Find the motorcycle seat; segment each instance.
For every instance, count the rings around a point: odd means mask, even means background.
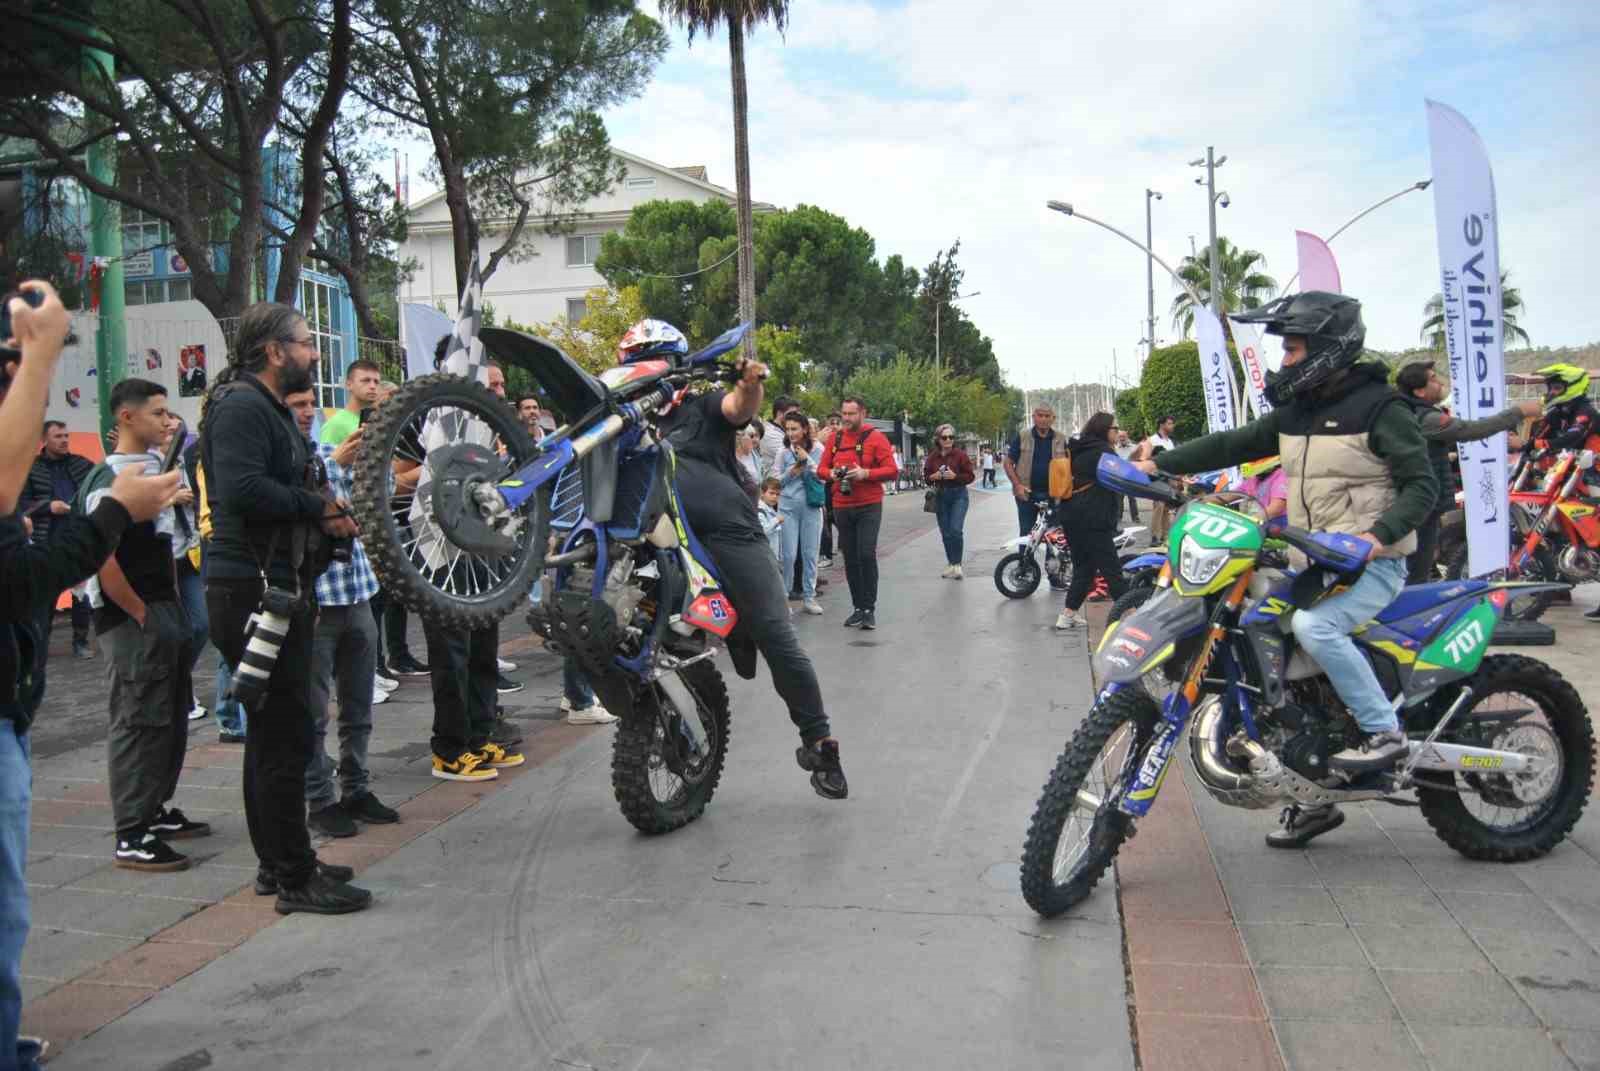
[[[1463,579],[1442,581],[1405,587],[1391,604],[1377,614],[1375,620],[1385,624],[1426,611],[1451,599],[1480,592],[1488,588],[1488,583],[1480,580]]]

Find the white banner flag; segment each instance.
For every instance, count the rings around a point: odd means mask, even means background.
[[[1493,178],[1485,147],[1469,122],[1450,107],[1430,100],[1426,102],[1430,143],[1445,332],[1455,415],[1462,420],[1478,420],[1498,412],[1506,406],[1498,244],[1498,224]],[[1509,545],[1506,436],[1502,432],[1485,440],[1457,444],[1465,494],[1470,574],[1477,577],[1506,567]]]
[[[1234,429],[1241,423],[1237,409],[1235,382],[1221,322],[1210,309],[1202,307],[1195,310],[1195,331],[1198,344],[1209,431],[1214,432]],[[1229,487],[1238,484],[1237,469],[1229,469]]]
[[[1265,395],[1265,376],[1268,370],[1259,329],[1255,324],[1242,323],[1231,318],[1229,320],[1237,353],[1246,379],[1246,400],[1257,418],[1264,416],[1273,408]]]

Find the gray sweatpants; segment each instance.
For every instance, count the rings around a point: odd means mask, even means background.
[[[110,718],[107,742],[109,789],[117,832],[122,835],[154,821],[175,793],[185,757],[192,690],[190,669],[193,659],[189,622],[182,605],[176,602],[149,602],[144,627],[129,619],[97,637],[107,661],[110,680],[109,710]]]
[[[313,752],[306,773],[306,797],[309,810],[317,810],[335,802],[334,763],[327,753],[325,742],[329,717],[328,706],[337,681],[339,756],[337,771],[342,798],[350,800],[369,791],[368,746],[373,726],[372,705],[378,642],[377,626],[367,600],[350,606],[320,605],[315,633],[312,674]]]

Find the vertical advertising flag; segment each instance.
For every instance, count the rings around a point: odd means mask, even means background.
[[[1208,431],[1215,432],[1237,428],[1241,423],[1237,409],[1237,392],[1222,325],[1217,316],[1208,308],[1201,307],[1195,310],[1195,328],[1208,421]],[[1238,472],[1230,468],[1228,482],[1231,487],[1238,483]]]
[[[1268,370],[1265,354],[1262,349],[1262,338],[1257,325],[1229,319],[1236,349],[1246,381],[1246,400],[1257,418],[1264,416],[1273,408],[1265,395],[1265,376]]]
[[[1499,228],[1491,168],[1484,145],[1471,124],[1451,107],[1430,100],[1426,102],[1440,262],[1444,325],[1455,415],[1469,421],[1491,416],[1506,406],[1498,238]],[[1468,572],[1477,577],[1506,567],[1509,544],[1506,435],[1502,432],[1482,441],[1458,443],[1468,531]]]
[[[1342,283],[1337,264],[1329,247],[1321,238],[1308,232],[1297,230],[1296,235],[1301,291],[1321,291],[1333,293],[1342,293]]]

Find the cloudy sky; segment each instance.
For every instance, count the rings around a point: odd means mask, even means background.
[[[786,37],[764,28],[751,37],[748,68],[754,196],[786,207],[811,202],[843,216],[876,237],[879,258],[898,252],[919,268],[959,236],[973,321],[991,337],[1010,382],[1032,388],[1108,376],[1115,351],[1122,375],[1131,375],[1146,309],[1144,256],[1100,229],[1045,209],[1056,198],[1142,237],[1145,186],[1165,194],[1154,206],[1155,250],[1172,262],[1207,240],[1206,197],[1188,163],[1212,145],[1229,159],[1217,176],[1232,205],[1218,214],[1219,232],[1267,257],[1267,271],[1282,283],[1295,272],[1294,229],[1328,234],[1362,208],[1430,174],[1423,98],[1448,102],[1473,122],[1491,152],[1502,223],[1501,256],[1528,305],[1522,322],[1538,346],[1600,341],[1600,268],[1588,247],[1600,227],[1600,4],[1577,0],[1266,3],[1242,0],[1096,5],[1014,2],[987,6],[932,0],[901,3],[795,0]],[[667,165],[706,164],[715,183],[734,185],[726,37],[688,41],[676,30],[672,50],[645,96],[609,114],[615,145]],[[1395,350],[1415,345],[1424,301],[1439,287],[1431,194],[1413,193],[1362,221],[1334,243],[1347,291],[1363,299],[1371,346]],[[1157,274],[1157,337],[1170,341],[1173,286]]]

